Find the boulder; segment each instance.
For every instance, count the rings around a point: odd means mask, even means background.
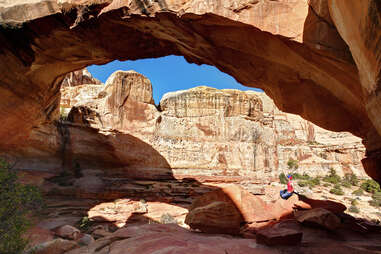
[[[329,200],[322,200],[312,199],[302,195],[299,195],[299,202],[296,203],[295,206],[298,207],[305,209],[323,208],[327,210],[337,214],[342,213],[347,209],[346,206],[338,202],[333,201]]]
[[[106,229],[99,228],[97,229],[96,229],[92,232],[92,236],[96,239],[108,236],[112,234],[111,232],[104,230]]]
[[[207,205],[203,206],[197,207],[191,210],[186,217],[185,222],[187,224],[193,229],[198,229],[203,232],[210,233],[237,234],[239,233],[240,229],[240,225],[243,219],[238,209],[230,202],[214,201]]]
[[[330,230],[334,230],[338,228],[341,224],[341,219],[331,212],[323,208],[316,208],[309,210],[296,212],[295,215],[296,220],[306,225],[315,226],[321,227]]]
[[[61,239],[62,238],[58,238],[51,241],[46,242],[36,246],[31,249],[31,253],[36,254],[61,254],[76,248],[80,246],[74,241]]]
[[[271,213],[271,208],[260,198],[252,194],[238,185],[230,185],[220,189],[207,193],[201,196],[194,201],[191,206],[190,211],[196,208],[205,206],[213,202],[219,201],[228,203],[231,206],[236,208],[242,217],[243,221],[248,222],[252,222],[265,221],[274,219],[274,217]]]
[[[302,203],[300,203],[297,195],[292,195],[289,199],[285,200],[281,198],[279,198],[274,202],[269,204],[271,213],[274,218],[274,219],[278,220],[293,217],[293,212],[296,207],[300,206],[304,208],[308,208]]]
[[[95,241],[93,237],[91,235],[87,234],[81,234],[79,238],[77,239],[77,243],[82,246],[86,246],[89,245]]]
[[[295,245],[300,244],[303,234],[302,232],[294,229],[270,227],[272,228],[269,228],[263,229],[257,232],[257,236],[256,239],[257,243],[269,245],[271,246],[276,245]]]
[[[72,226],[68,225],[64,225],[54,229],[53,231],[55,234],[56,235],[60,237],[72,240],[76,240],[80,238],[81,236],[80,230]]]

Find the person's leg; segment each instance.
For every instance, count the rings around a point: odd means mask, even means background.
[[[286,199],[287,199],[291,197],[293,193],[291,192],[292,193],[288,192],[287,192],[284,194],[285,198]]]

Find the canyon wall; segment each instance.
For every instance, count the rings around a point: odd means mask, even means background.
[[[70,74],[64,79],[61,91],[61,112],[71,112],[66,116],[61,114],[61,120],[55,125],[46,125],[33,131],[29,145],[24,148],[22,153],[18,152],[18,167],[25,169],[35,169],[53,172],[60,172],[61,168],[72,171],[94,169],[102,170],[105,174],[147,179],[180,178],[221,177],[229,181],[241,181],[250,179],[265,182],[275,180],[280,173],[295,172],[313,175],[326,175],[332,167],[340,174],[353,173],[364,178],[365,173],[360,162],[366,152],[360,139],[346,132],[336,133],[325,130],[295,115],[282,112],[277,108],[271,99],[262,92],[231,90],[220,90],[209,87],[197,87],[187,90],[171,92],[163,96],[158,107],[154,105],[151,82],[145,77],[133,71],[118,71],[112,74],[104,85],[92,78],[86,70]],[[290,159],[297,160],[300,167],[296,170],[289,170],[287,164]]]
[[[169,0],[152,1],[130,0],[123,1],[115,0],[6,0],[0,2],[0,104],[2,128],[0,128],[0,151],[11,153],[23,146],[33,130],[53,122],[58,111],[60,85],[65,74],[92,64],[104,64],[116,59],[125,60],[160,57],[173,54],[184,56],[187,61],[198,64],[209,64],[232,76],[243,85],[262,88],[282,111],[297,114],[326,129],[334,131],[346,131],[362,138],[367,151],[363,163],[368,174],[375,179],[381,179],[381,147],[380,98],[379,94],[381,66],[379,41],[380,36],[381,10],[377,0],[279,0],[242,1],[234,0],[202,1],[198,0]]]

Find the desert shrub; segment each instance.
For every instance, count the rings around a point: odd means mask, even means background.
[[[357,199],[352,199],[351,201],[351,205],[356,206],[358,205],[358,203]]]
[[[377,182],[372,179],[368,179],[362,183],[360,187],[367,192],[372,193],[381,192],[380,186],[378,182]]]
[[[314,177],[316,178],[313,178],[309,181],[315,186],[320,185],[320,178],[318,177]]]
[[[291,158],[290,158],[287,163],[288,167],[290,170],[295,169],[296,169],[300,166],[298,166],[298,161]]]
[[[328,183],[324,183],[323,185],[324,187],[328,187],[332,185]]]
[[[372,195],[372,199],[373,200],[369,201],[369,204],[375,207],[381,207],[381,192],[377,192]]]
[[[78,225],[80,230],[85,232],[89,230],[88,229],[94,224],[94,222],[90,220],[87,216],[83,217],[82,218],[80,222],[79,221],[79,225]]]
[[[357,206],[353,205],[351,205],[349,209],[350,212],[355,213],[359,213],[360,211]]]
[[[294,179],[299,180],[308,180],[312,178],[307,174],[305,173],[302,175],[298,173],[294,173],[293,176]]]
[[[34,186],[19,184],[16,172],[4,160],[0,159],[0,253],[5,254],[9,254],[20,253],[24,250],[28,243],[26,239],[22,238],[22,236],[31,224],[27,217],[42,207],[42,198],[38,189]]]
[[[287,184],[288,180],[285,174],[284,173],[280,173],[282,174],[279,174],[279,180],[281,184]]]
[[[363,189],[359,188],[351,193],[354,195],[359,196],[360,196],[364,194],[364,193]]]
[[[160,223],[163,224],[169,224],[173,223],[177,224],[177,220],[171,215],[168,213],[166,213],[162,215],[160,219]]]
[[[349,182],[345,180],[344,179],[341,183],[342,186],[347,188],[351,188],[352,184]]]
[[[344,193],[339,184],[336,184],[330,191],[330,193],[337,195],[343,195]]]
[[[307,186],[311,188],[316,187],[314,186],[320,185],[320,179],[318,177],[312,178],[308,176],[308,178],[304,180],[299,181],[298,184],[299,186],[303,187]]]
[[[337,184],[340,183],[341,179],[340,176],[337,175],[336,171],[332,168],[331,167],[329,175],[325,176],[323,179],[323,181],[328,182],[333,184]]]
[[[344,178],[343,179],[343,183],[344,181],[350,183],[350,185],[354,186],[358,186],[359,182],[359,181],[356,175],[352,173],[353,174],[345,174]]]

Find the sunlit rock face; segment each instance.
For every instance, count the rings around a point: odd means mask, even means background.
[[[74,103],[67,121],[56,126],[50,125],[34,130],[29,145],[24,147],[19,165],[26,169],[30,167],[55,171],[63,167],[72,171],[78,163],[81,169],[100,169],[108,174],[119,174],[129,177],[153,179],[195,177],[225,177],[223,181],[241,182],[249,179],[263,181],[275,180],[281,172],[288,172],[287,162],[291,159],[297,160],[299,165],[298,172],[313,175],[324,175],[333,167],[339,174],[354,173],[359,176],[365,176],[360,160],[364,157],[365,150],[358,138],[348,133],[337,133],[324,130],[298,116],[281,112],[264,92],[229,90],[220,90],[208,87],[198,87],[187,90],[172,92],[164,95],[158,107],[154,105],[152,95],[152,85],[146,77],[133,71],[117,71],[110,76],[105,85],[99,85],[98,94],[84,94],[86,85],[79,85],[73,88],[77,96],[69,98],[70,93],[62,93],[62,102],[70,101]],[[86,86],[95,86],[97,82]],[[66,91],[66,86],[60,91]]]
[[[71,107],[75,105],[78,101],[86,101],[87,99],[91,99],[99,93],[104,87],[99,80],[93,78],[86,68],[81,70],[75,71],[67,74],[61,84],[60,114],[66,114],[70,111]]]
[[[65,0],[30,1],[22,0],[0,2],[0,53],[0,90],[1,98],[0,105],[2,126],[0,130],[0,150],[8,152],[24,144],[33,128],[53,122],[60,111],[58,107],[60,85],[66,74],[92,64],[103,64],[116,59],[122,60],[158,57],[172,54],[184,56],[189,62],[214,65],[244,85],[260,87],[273,99],[278,108],[286,112],[298,114],[320,126],[333,131],[348,131],[362,138],[367,149],[367,156],[363,161],[369,175],[380,180],[381,154],[380,99],[378,95],[380,83],[380,52],[379,41],[381,20],[378,0],[349,1],[325,0],[240,1],[236,0],[216,1],[184,0],[165,1]]]

